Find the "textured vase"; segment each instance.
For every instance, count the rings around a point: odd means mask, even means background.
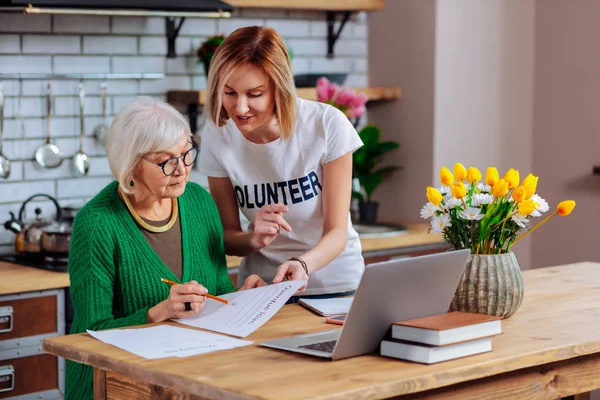
[[[499,316],[506,318],[514,314],[521,305],[524,294],[524,289],[522,275],[514,253],[510,252],[504,254],[492,255],[470,255],[450,307],[450,311],[459,311]]]

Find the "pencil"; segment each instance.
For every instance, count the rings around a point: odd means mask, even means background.
[[[229,304],[229,301],[225,299],[215,296],[212,295],[207,293],[208,294],[203,294],[203,296],[220,302],[225,304]],[[165,278],[161,278],[161,282],[168,283],[166,284],[172,285],[179,284],[176,282],[172,281]]]

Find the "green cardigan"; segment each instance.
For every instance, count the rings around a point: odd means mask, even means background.
[[[71,333],[80,333],[88,330],[102,330],[143,324],[147,323],[147,310],[169,297],[170,286],[160,281],[162,277],[175,281],[180,281],[162,261],[145,239],[117,193],[117,182],[112,182],[82,208],[78,213],[74,223],[69,258],[69,270],[72,301],[75,313]],[[182,282],[195,280],[205,286],[211,294],[221,295],[236,290],[228,274],[224,252],[223,231],[217,208],[210,194],[197,184],[188,183],[184,194],[178,198],[182,244],[183,266]],[[93,371],[91,367],[67,360],[65,398],[76,400],[93,399]]]

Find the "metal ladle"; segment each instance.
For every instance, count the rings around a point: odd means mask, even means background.
[[[55,168],[61,165],[63,160],[62,154],[57,146],[51,142],[51,86],[48,82],[46,96],[47,130],[46,143],[36,149],[35,156],[36,163],[45,168]]]
[[[102,123],[97,126],[94,130],[94,136],[97,142],[105,149],[106,144],[106,140],[108,132],[108,127],[106,123],[106,82],[102,82],[100,85],[100,90],[102,113]]]
[[[4,178],[4,179],[8,178],[10,174],[11,168],[10,160],[2,154],[3,131],[4,109],[4,102],[3,85],[0,81],[0,177]]]
[[[85,93],[83,83],[82,81],[79,85],[79,106],[80,126],[79,149],[77,153],[73,157],[73,163],[75,168],[77,172],[83,176],[87,175],[89,168],[90,161],[88,156],[83,150],[83,142],[85,129],[84,128],[84,114],[83,110],[84,106],[84,101]]]

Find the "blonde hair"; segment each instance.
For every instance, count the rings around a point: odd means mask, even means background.
[[[231,33],[217,49],[210,64],[207,88],[207,97],[204,110],[206,116],[217,126],[223,126],[229,118],[222,105],[223,88],[236,67],[242,64],[252,64],[263,70],[274,84],[275,88],[275,113],[278,120],[282,137],[287,138],[291,137],[296,117],[296,91],[290,62],[285,45],[280,35],[273,29],[260,26],[250,26],[237,29]]]
[[[134,193],[129,185],[136,167],[140,161],[140,156],[152,152],[158,152],[166,150],[173,146],[184,135],[191,136],[189,123],[181,114],[170,105],[159,100],[141,95],[121,109],[112,122],[106,139],[106,152],[111,172],[118,182],[122,191],[129,194]]]

